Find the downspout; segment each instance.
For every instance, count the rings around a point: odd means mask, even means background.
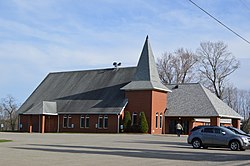
[[[119,133],[120,127],[120,117],[121,115],[128,103],[128,101],[127,99],[122,109],[118,115],[117,113],[118,118],[117,123],[118,121],[117,128],[117,133]]]

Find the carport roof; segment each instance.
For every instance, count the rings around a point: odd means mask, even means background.
[[[167,109],[165,113],[166,118],[167,117],[215,117],[232,118],[241,119],[242,117],[232,109],[209,90],[198,83],[187,83],[189,84],[170,85],[166,86],[173,91],[172,92],[168,94],[168,102]]]

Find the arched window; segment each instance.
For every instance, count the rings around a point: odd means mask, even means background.
[[[101,115],[99,115],[98,122],[98,128],[103,128],[103,116]]]
[[[133,112],[132,117],[132,125],[137,125],[137,113],[135,112]]]
[[[65,115],[63,117],[63,128],[67,128],[68,124],[68,117],[69,116]]]
[[[108,128],[108,116],[106,114],[104,117],[104,128]]]
[[[156,128],[158,128],[158,113],[156,113],[156,122],[155,120],[156,124]]]
[[[85,115],[81,115],[80,120],[80,128],[85,128]]]
[[[163,117],[161,112],[160,114],[160,128],[162,128],[163,121]]]
[[[63,118],[63,128],[74,128],[74,124],[72,123],[72,119],[71,115],[64,115]]]
[[[86,115],[85,120],[85,127],[88,128],[89,128],[90,124],[90,120],[89,115]]]

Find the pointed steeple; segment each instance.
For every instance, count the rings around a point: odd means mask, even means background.
[[[151,47],[149,41],[148,37],[147,35],[140,58],[138,63],[136,72],[132,81],[121,89],[124,90],[158,90],[162,91],[171,92],[168,88],[161,83],[157,69],[155,61]]]

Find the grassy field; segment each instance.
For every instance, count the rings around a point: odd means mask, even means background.
[[[5,142],[11,142],[13,140],[8,140],[0,139],[0,143]]]

